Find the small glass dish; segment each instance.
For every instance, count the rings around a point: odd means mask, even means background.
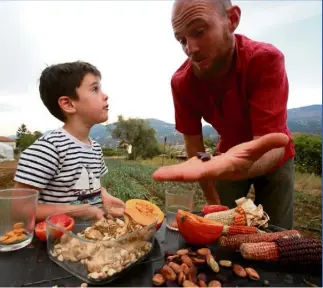
[[[37,190],[27,189],[13,189],[0,190],[0,230],[0,252],[5,252],[14,251],[25,247],[30,244],[33,239],[36,215],[36,210],[39,192]]]
[[[104,216],[99,219],[91,217],[91,206],[73,209],[67,213],[49,216],[46,220],[47,250],[50,259],[69,272],[80,279],[90,284],[99,285],[108,283],[122,276],[134,266],[147,258],[152,250],[154,244],[157,222],[157,220],[150,225],[142,227],[136,227],[136,223],[127,216],[122,217]],[[68,224],[65,225],[66,229],[56,224],[60,222],[59,218],[66,220],[67,215]],[[72,226],[70,220],[73,219]]]

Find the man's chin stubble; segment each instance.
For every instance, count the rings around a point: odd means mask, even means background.
[[[199,78],[200,79],[207,79],[211,77],[221,73],[221,71],[225,64],[225,61],[220,61],[222,62],[213,63],[213,65],[208,69],[204,71],[199,71],[201,70],[197,69],[195,65],[193,65],[193,69],[195,76]]]

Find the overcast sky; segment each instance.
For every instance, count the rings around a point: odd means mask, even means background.
[[[14,134],[21,123],[25,123],[30,130],[44,131],[58,127],[62,124],[47,112],[40,99],[38,91],[38,80],[41,72],[47,65],[67,61],[82,60],[90,62],[98,67],[103,75],[102,83],[104,91],[110,96],[110,122],[114,122],[119,114],[129,117],[156,118],[174,123],[174,113],[170,85],[170,79],[173,73],[185,59],[185,55],[173,36],[170,20],[172,1],[51,1],[20,2],[16,1],[0,1],[0,64],[0,136]],[[321,1],[232,1],[242,8],[242,18],[237,32],[245,35],[253,39],[272,43],[285,54],[290,85],[289,108],[322,103],[321,67],[322,61]]]

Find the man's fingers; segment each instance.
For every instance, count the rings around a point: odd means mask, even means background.
[[[180,169],[178,166],[181,164],[176,164],[174,165],[166,166],[159,168],[153,173],[152,178],[156,181],[180,181],[182,180],[182,176],[180,173]]]
[[[198,163],[199,160],[195,162],[184,162],[184,163],[167,166],[162,167],[156,170],[153,174],[153,179],[156,181],[177,181],[192,182],[196,181],[200,179],[203,172],[203,170],[202,163]]]

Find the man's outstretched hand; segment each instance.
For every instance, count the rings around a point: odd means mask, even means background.
[[[187,161],[180,164],[162,167],[153,173],[153,179],[157,181],[195,181],[207,179],[232,180],[238,180],[248,178],[256,163],[264,154],[275,148],[283,148],[288,144],[289,140],[287,135],[280,133],[271,133],[252,141],[243,143],[233,147],[225,153],[215,157],[208,161],[204,162],[196,157],[191,158]]]

